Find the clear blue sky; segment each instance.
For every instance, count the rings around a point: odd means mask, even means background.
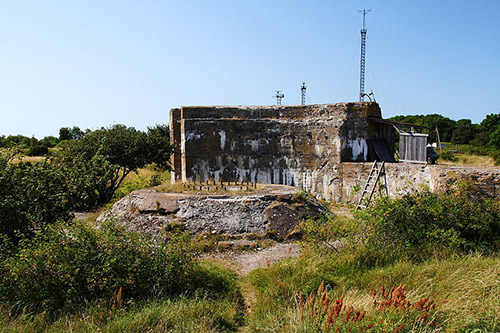
[[[96,128],[121,123],[141,129],[160,123],[168,123],[168,110],[184,105],[267,105],[276,103],[271,97],[277,88],[285,92],[284,104],[300,104],[300,84],[305,79],[308,85],[307,104],[358,101],[361,14],[357,10],[364,8],[373,10],[367,15],[367,72],[366,91],[373,90],[385,118],[400,114],[440,113],[453,119],[469,118],[478,123],[488,114],[500,112],[500,0],[343,1],[247,0],[178,1],[128,0],[43,0],[2,0],[0,10],[0,135],[19,134],[40,137],[57,134],[60,127]]]

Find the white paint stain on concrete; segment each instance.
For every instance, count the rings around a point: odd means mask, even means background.
[[[259,146],[259,140],[250,140],[250,143],[252,151],[254,151],[254,152],[258,150]]]
[[[189,132],[185,134],[185,140],[196,140],[201,139],[202,135],[202,134],[197,133],[193,132]],[[182,136],[182,133],[181,134]]]
[[[354,161],[358,161],[359,156],[362,155],[362,159],[363,161],[367,161],[368,155],[368,146],[366,140],[363,138],[358,137],[354,140],[350,139],[348,141],[348,145],[352,150],[352,160]]]
[[[225,131],[221,130],[218,131],[220,132],[218,132],[220,136],[220,142],[221,150],[224,150],[226,138],[226,134]]]

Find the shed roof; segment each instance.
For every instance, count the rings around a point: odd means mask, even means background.
[[[415,128],[422,129],[426,128],[426,126],[396,121],[389,120],[380,118],[373,117],[369,117],[369,120],[379,123],[397,126],[397,127],[408,128]]]

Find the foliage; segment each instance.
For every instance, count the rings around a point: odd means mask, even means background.
[[[76,222],[70,226],[59,223],[50,226],[43,232],[38,234],[31,240],[23,240],[12,254],[3,257],[0,266],[0,300],[19,309],[29,308],[38,311],[52,311],[63,308],[79,307],[83,302],[98,299],[111,299],[114,292],[120,291],[124,298],[162,297],[182,293],[191,287],[188,277],[192,276],[194,249],[185,235],[180,235],[170,238],[169,244],[154,245],[148,238],[129,231],[111,222],[104,223],[97,228],[81,222]]]
[[[83,138],[85,134],[79,127],[75,126],[71,127],[73,128],[65,127],[60,128],[59,133],[59,141],[70,140],[79,140]]]
[[[500,150],[500,126],[490,134],[490,137],[489,146],[491,149]]]
[[[135,172],[146,165],[154,162],[160,166],[168,166],[170,155],[170,149],[168,132],[168,128],[158,125],[154,128],[148,129],[148,133],[139,131],[132,127],[127,127],[123,125],[115,125],[109,128],[104,128],[86,133],[82,139],[67,144],[60,153],[58,158],[62,163],[71,165],[73,162],[76,166],[84,161],[90,161],[97,158],[103,158],[107,163],[107,173],[106,171],[107,184],[105,188],[99,190],[99,201],[102,203],[109,201],[122,182],[131,172]]]
[[[467,119],[457,120],[457,126],[452,133],[451,142],[455,144],[465,144],[471,142],[475,137],[477,133],[478,127],[477,125],[472,124],[471,120]]]
[[[455,121],[451,119],[438,114],[430,114],[426,115],[419,115],[397,116],[390,118],[392,120],[422,125],[426,127],[424,133],[429,134],[429,139],[432,141],[436,141],[437,138],[435,130],[437,125],[439,130],[440,136],[441,141],[449,142],[451,140],[453,131],[456,129],[457,125]]]
[[[497,129],[500,124],[500,113],[496,113],[498,114],[490,114],[485,117],[480,124],[480,129],[482,132],[491,133]]]
[[[491,114],[487,115],[480,124],[473,124],[470,119],[461,119],[457,121],[442,116],[438,114],[430,114],[426,115],[417,115],[397,116],[390,118],[393,120],[405,122],[413,124],[423,125],[426,127],[423,132],[429,134],[429,140],[433,141],[437,141],[436,130],[436,125],[439,130],[441,142],[451,142],[455,144],[470,144],[474,147],[480,148],[480,155],[485,155],[489,153],[484,147],[489,145],[492,149],[499,149],[499,145],[496,138],[499,134],[492,135],[500,125],[500,114]]]
[[[66,155],[66,153],[61,153],[50,161],[51,167],[58,172],[65,181],[67,188],[66,196],[71,204],[71,210],[82,211],[101,205],[107,201],[110,183],[114,178],[114,173],[115,167],[108,162],[102,155],[96,155],[89,159],[82,155]]]
[[[48,148],[44,146],[37,144],[29,147],[28,152],[27,150],[26,155],[31,156],[43,156],[48,154],[49,152]]]
[[[31,140],[30,138],[22,135],[10,135],[6,137],[2,137],[2,141],[0,139],[1,147],[8,148],[28,148],[30,144]]]
[[[367,242],[369,247],[376,253],[397,253],[398,256],[405,255],[412,259],[422,260],[434,256],[445,255],[450,252],[460,252],[481,251],[485,253],[497,253],[500,247],[500,206],[498,202],[480,197],[472,185],[462,181],[454,181],[447,192],[441,193],[427,191],[417,194],[407,195],[399,199],[392,200],[387,198],[380,199],[371,207],[358,215],[360,222],[365,224],[371,228],[371,234]]]
[[[103,129],[92,132],[88,131],[83,138],[66,142],[52,157],[33,164],[29,163],[12,164],[8,162],[17,152],[0,157],[0,223],[0,234],[5,235],[16,243],[23,235],[29,236],[39,229],[58,220],[68,221],[71,217],[69,211],[84,210],[104,204],[110,200],[127,175],[148,163],[156,162],[166,166],[169,158],[168,128],[161,126],[149,129],[147,133],[120,125],[116,125],[108,129]],[[42,149],[46,152],[47,148],[41,145],[35,138],[31,138],[29,153],[35,155]],[[144,182],[143,187],[147,187],[149,180]],[[152,179],[157,184],[159,179]]]
[[[310,247],[326,247],[329,249],[337,251],[341,244],[341,243],[346,244],[353,234],[358,228],[354,221],[345,218],[337,217],[331,213],[326,215],[321,215],[315,218],[308,218],[299,225],[299,228],[302,233],[302,239],[304,244]]]
[[[447,150],[445,150],[440,153],[440,157],[444,160],[455,162],[458,161],[458,158],[453,151]]]
[[[64,178],[46,160],[34,164],[26,163],[13,164],[8,162],[6,158],[0,158],[0,204],[0,234],[8,237],[13,240],[17,240],[24,235],[31,235],[34,231],[58,220],[69,220],[71,216],[69,212],[71,204],[67,195],[68,188]]]
[[[59,139],[53,136],[47,136],[40,140],[39,139],[39,144],[42,146],[49,148],[54,147],[59,143]]]
[[[113,198],[118,199],[122,198],[127,195],[133,191],[146,188],[160,185],[163,182],[170,179],[170,173],[167,171],[153,167],[155,165],[149,165],[145,168],[136,173],[131,173],[121,184],[114,194]]]
[[[170,156],[172,152],[172,149],[170,145],[170,136],[169,127],[165,125],[158,124],[153,127],[148,127],[147,132],[147,145],[149,153],[149,163],[154,163],[158,167],[165,169],[170,169]]]

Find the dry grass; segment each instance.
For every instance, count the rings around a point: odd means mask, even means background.
[[[449,161],[441,159],[437,160],[439,164],[452,165],[459,165],[482,166],[494,166],[495,164],[493,158],[489,156],[470,155],[466,154],[455,154],[458,159],[457,161]]]
[[[14,163],[26,162],[35,163],[43,160],[47,157],[43,156],[26,156],[22,155],[13,159],[11,162]]]

